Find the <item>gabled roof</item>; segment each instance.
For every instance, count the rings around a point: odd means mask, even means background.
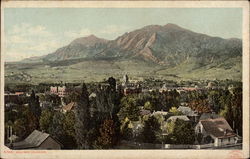
[[[35,146],[39,146],[43,141],[49,137],[49,134],[41,132],[37,130],[35,130],[24,140],[29,143],[30,143]]]
[[[203,113],[200,118],[199,120],[213,119],[220,118],[220,116],[216,114],[210,113]]]
[[[19,142],[13,143],[13,148],[16,149],[25,149],[39,147],[50,135],[46,133],[41,132],[37,130],[35,130],[24,140]],[[58,143],[60,144],[59,141]]]
[[[177,110],[182,112],[184,115],[191,116],[197,116],[197,115],[191,108],[184,106],[179,106]]]
[[[225,119],[226,118],[221,117],[220,118],[212,119],[200,120],[200,122],[203,126],[203,127],[207,133],[215,137],[220,138],[224,138],[233,136],[237,136],[236,135],[233,131],[229,124],[228,123]]]
[[[186,121],[190,121],[188,117],[184,115],[180,115],[178,116],[172,116],[167,119],[167,121],[173,121],[174,122],[178,119]]]
[[[78,103],[74,102],[72,102],[62,107],[63,110],[68,111],[72,110],[76,105]]]
[[[140,111],[140,115],[148,115],[152,113],[150,111],[145,109],[141,109]]]
[[[169,114],[168,112],[164,111],[154,111],[152,115],[164,115],[165,116]]]

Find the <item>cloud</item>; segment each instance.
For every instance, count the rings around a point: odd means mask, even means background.
[[[69,30],[61,33],[57,33],[49,31],[45,26],[41,25],[33,25],[26,23],[20,23],[22,24],[15,25],[11,28],[7,28],[5,31],[5,40],[4,44],[5,54],[5,61],[15,61],[34,56],[40,56],[48,54],[53,52],[57,49],[61,47],[66,45],[75,39],[81,37],[87,36],[93,34],[101,38],[111,39],[115,38],[121,34],[122,34],[128,30],[128,27],[124,26],[112,25],[105,26],[101,29],[87,28],[82,28],[78,30]]]
[[[8,61],[15,61],[34,56],[39,56],[50,53],[51,52],[62,46],[62,40],[58,39],[58,36],[55,35],[51,32],[44,26],[40,25],[33,25],[25,23],[22,23],[18,25],[15,25],[11,28],[6,30],[5,35],[4,50],[5,48],[5,60]]]
[[[7,43],[12,43],[17,44],[24,43],[28,43],[29,41],[23,37],[21,36],[15,35],[13,35],[8,38],[7,39]]]

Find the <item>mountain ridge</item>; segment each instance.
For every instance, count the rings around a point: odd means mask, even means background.
[[[218,42],[226,41],[230,41],[231,45],[237,42],[241,44],[241,40],[236,38],[225,39],[218,37],[213,37],[205,34],[197,33],[187,29],[181,27],[175,24],[169,23],[163,26],[159,25],[148,25],[117,37],[115,40],[109,40],[97,37],[92,34],[88,36],[78,38],[74,40],[69,44],[56,50],[55,52],[45,55],[41,59],[35,58],[41,61],[58,61],[62,60],[79,58],[92,57],[100,57],[104,56],[113,57],[111,56],[119,57],[121,56],[126,57],[130,56],[135,57],[139,56],[147,60],[151,60],[159,64],[165,64],[169,63],[168,60],[164,60],[164,54],[167,54],[180,51],[181,47],[178,41],[180,41],[184,44],[188,41],[192,40],[193,43],[197,43],[197,41],[203,41],[203,45],[209,41],[208,39],[212,39]],[[188,47],[196,47],[200,44],[193,45],[189,44],[186,48],[182,48],[187,50]],[[29,59],[22,60],[27,62]],[[187,38],[190,36],[192,38]],[[168,50],[164,51],[161,50]]]
[[[125,33],[113,40],[108,40],[96,37],[95,35],[90,35],[86,37],[77,38],[67,45],[58,49],[50,54],[39,57],[34,57],[15,63],[6,63],[5,67],[6,76],[6,80],[11,82],[21,80],[27,81],[26,77],[31,81],[41,81],[45,79],[52,81],[60,79],[67,81],[83,80],[90,81],[99,81],[110,76],[118,77],[122,77],[125,73],[135,77],[146,78],[152,77],[163,79],[185,80],[189,79],[193,80],[202,79],[229,79],[242,80],[242,40],[235,38],[224,39],[219,37],[213,37],[205,34],[197,33],[174,24],[167,24],[165,25],[153,25],[147,26]]]

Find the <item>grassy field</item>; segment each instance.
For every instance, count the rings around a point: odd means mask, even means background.
[[[200,80],[212,79],[210,80],[219,79],[231,79],[240,81],[242,78],[242,73],[241,58],[237,57],[239,58],[230,59],[219,63],[215,63],[201,67],[199,65],[189,61],[184,62],[174,67],[165,67],[157,65],[143,61],[129,60],[123,61],[117,61],[113,60],[109,61],[105,60],[93,61],[91,60],[81,61],[77,63],[73,63],[72,65],[53,65],[38,63],[40,64],[9,64],[5,65],[5,83],[34,83],[49,82],[49,83],[62,81],[65,82],[82,82],[101,81],[111,76],[120,79],[124,74],[128,74],[132,78],[147,78],[152,77],[160,79],[175,80]]]

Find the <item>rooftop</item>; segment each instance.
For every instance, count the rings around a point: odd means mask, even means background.
[[[182,112],[184,115],[191,116],[197,116],[197,112],[196,114],[191,108],[183,106],[179,106],[177,110]]]
[[[62,107],[62,109],[66,111],[70,111],[70,110],[74,109],[75,105],[76,107],[76,102],[72,102]]]
[[[190,121],[188,117],[185,115],[180,115],[178,116],[172,116],[167,119],[167,121],[173,121],[174,122],[178,119],[186,121]]]
[[[35,130],[24,140],[19,142],[13,143],[13,148],[16,149],[25,149],[39,147],[50,135],[46,133],[41,132],[37,130]]]
[[[219,118],[214,119],[210,119],[202,120],[200,121],[204,128],[206,132],[214,136],[215,137],[219,138],[223,138],[227,137],[236,136],[236,135],[233,131],[229,124],[228,123],[225,119],[226,118],[221,117]]]

